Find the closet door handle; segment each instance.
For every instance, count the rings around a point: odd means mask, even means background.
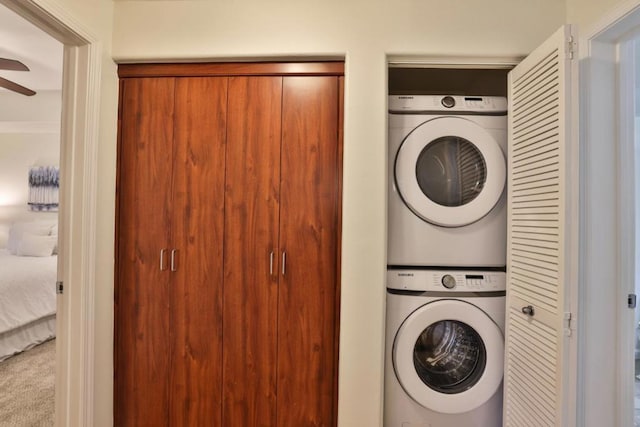
[[[533,306],[529,305],[529,306],[522,307],[521,312],[522,310],[522,313],[531,317],[533,317],[535,313],[535,310]]]
[[[164,261],[164,255],[166,251],[164,248],[160,250],[160,271],[165,271],[166,269]]]
[[[269,264],[270,262],[269,273],[271,275],[273,275],[273,269],[274,253],[272,250],[270,253],[270,259]]]
[[[178,271],[177,270],[176,263],[176,257],[177,249],[172,249],[171,251],[171,255],[170,268],[172,272]]]
[[[286,267],[286,253],[287,252],[283,251],[282,256],[282,273],[283,277],[285,275]]]

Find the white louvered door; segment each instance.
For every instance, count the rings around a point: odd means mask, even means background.
[[[576,198],[578,194],[577,153],[572,123],[574,116],[571,105],[576,95],[575,60],[570,59],[571,29],[567,26],[562,28],[511,71],[509,78],[508,228],[507,297],[504,390],[504,427],[537,426],[569,426],[575,423],[575,341],[568,316],[576,317],[571,284],[576,280],[575,269],[577,254],[577,229]]]

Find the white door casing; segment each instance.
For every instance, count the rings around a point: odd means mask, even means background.
[[[504,426],[520,427],[535,420],[538,426],[575,426],[576,404],[575,400],[576,344],[574,337],[576,307],[574,303],[577,265],[577,228],[578,162],[575,126],[577,110],[571,106],[577,99],[577,68],[572,52],[574,45],[570,26],[564,26],[513,69],[509,74],[508,225],[507,270],[507,304],[505,343]]]

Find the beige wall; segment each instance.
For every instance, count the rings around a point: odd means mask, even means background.
[[[591,27],[604,19],[611,11],[625,3],[629,3],[629,0],[566,0],[566,5],[567,23],[578,25],[578,30],[579,34],[584,35]]]
[[[465,0],[393,0],[329,0],[321,2],[239,0],[235,1],[115,1],[113,55],[119,61],[327,56],[346,58],[342,297],[339,409],[339,425],[345,427],[382,425],[382,416],[386,231],[386,55],[447,56],[457,55],[517,57],[527,53],[565,21],[565,2],[557,0],[487,0],[480,2]],[[101,325],[101,332],[96,335],[99,347],[106,350],[112,338],[110,325]],[[101,311],[111,307],[112,299],[99,301]],[[104,233],[105,246],[112,244]],[[105,206],[105,211],[112,212],[112,206]],[[104,166],[112,167],[110,158]],[[105,399],[100,405],[111,405]]]

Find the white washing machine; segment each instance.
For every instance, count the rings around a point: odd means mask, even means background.
[[[504,351],[505,296],[506,276],[502,271],[404,269],[388,269],[387,296],[384,422],[384,427],[502,427],[502,390]]]
[[[501,267],[506,266],[506,196],[507,100],[503,97],[437,96],[389,96],[388,231],[388,266]]]

